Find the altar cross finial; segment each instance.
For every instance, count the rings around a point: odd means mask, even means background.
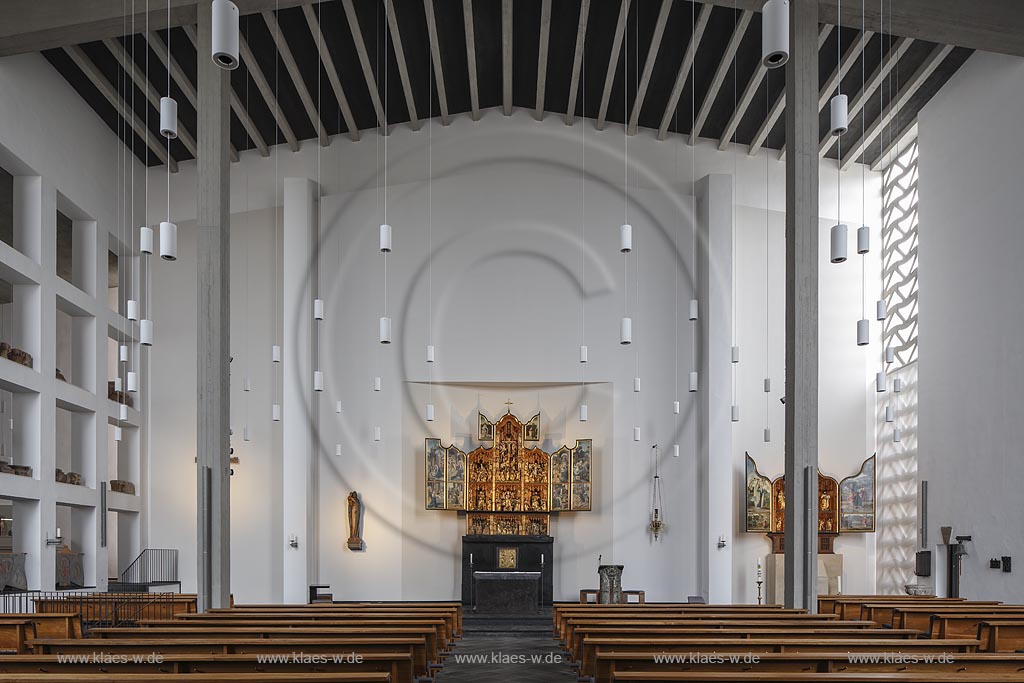
[[[513,405],[513,401],[512,403],[510,399],[505,402],[505,403],[507,407],[507,413],[510,414],[511,412],[511,405]]]

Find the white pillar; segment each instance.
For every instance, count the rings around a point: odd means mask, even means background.
[[[318,509],[317,481],[318,459],[316,431],[318,400],[312,387],[313,373],[312,361],[315,339],[312,316],[308,314],[314,295],[315,278],[310,272],[317,232],[317,185],[307,178],[285,178],[284,183],[283,232],[283,342],[284,346],[283,381],[283,442],[286,446],[287,464],[282,468],[281,493],[283,513],[283,562],[281,594],[285,603],[306,603],[308,585],[317,582],[319,558],[316,520]],[[291,538],[297,539],[298,548],[290,547]],[[292,315],[297,310],[303,311],[302,315]]]
[[[700,547],[701,594],[711,603],[732,603],[733,547],[733,513],[738,503],[733,499],[734,481],[731,411],[732,336],[731,331],[732,305],[732,178],[726,174],[711,174],[696,183],[696,216],[698,233],[696,261],[697,295],[700,306],[698,350],[700,377],[698,409],[698,460],[700,464],[702,517]],[[726,539],[726,547],[718,548],[720,536]]]

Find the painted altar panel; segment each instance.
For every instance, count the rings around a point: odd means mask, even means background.
[[[548,513],[564,511],[588,511],[592,509],[592,482],[593,448],[591,439],[578,440],[573,447],[563,446],[550,455],[542,449],[532,445],[540,440],[540,413],[536,414],[525,424],[510,412],[493,423],[480,413],[477,423],[479,440],[492,440],[493,444],[479,446],[467,454],[454,446],[444,447],[439,439],[425,439],[426,510],[467,510],[467,529],[470,534],[546,535],[549,527]]]
[[[840,532],[875,532],[875,470],[876,460],[873,456],[864,461],[860,470],[857,474],[842,480],[839,487],[840,507]]]
[[[769,479],[758,472],[756,464],[749,454],[745,454],[746,463],[745,528],[746,532],[771,532],[772,485]]]

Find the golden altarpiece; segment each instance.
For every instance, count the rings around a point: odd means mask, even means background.
[[[550,513],[592,510],[592,439],[577,440],[574,446],[563,446],[550,455],[536,445],[540,439],[540,414],[523,423],[513,414],[509,411],[494,423],[478,413],[478,440],[492,445],[482,445],[467,454],[453,445],[445,447],[438,438],[425,439],[425,506],[427,510],[452,510],[465,512],[468,535],[548,536]]]

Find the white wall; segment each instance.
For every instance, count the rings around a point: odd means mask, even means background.
[[[279,206],[283,177],[318,177],[324,189],[321,282],[328,309],[322,333],[327,388],[320,403],[320,577],[339,597],[452,598],[458,594],[457,567],[463,519],[422,509],[422,438],[431,435],[463,443],[472,432],[476,405],[496,417],[508,395],[522,417],[537,404],[552,444],[589,435],[595,439],[600,471],[594,512],[561,515],[556,522],[556,597],[564,599],[593,582],[597,555],[626,564],[626,587],[647,589],[650,599],[678,599],[697,591],[697,531],[701,524],[694,457],[696,401],[684,390],[691,359],[691,332],[685,309],[692,292],[692,181],[710,172],[737,174],[737,339],[744,352],[737,379],[743,420],[734,426],[735,474],[733,517],[734,601],[754,601],[753,568],[769,547],[762,536],[742,534],[742,453],[749,450],[767,475],[783,470],[783,252],[784,164],[738,150],[720,153],[709,140],[691,148],[680,142],[658,142],[647,131],[629,139],[630,222],[635,226],[636,251],[629,259],[629,293],[636,345],[625,350],[616,343],[623,302],[623,256],[617,252],[618,226],[623,220],[621,129],[593,130],[590,121],[567,127],[554,117],[538,124],[524,111],[507,118],[492,110],[478,123],[462,118],[415,133],[399,126],[387,138],[388,180],[387,219],[395,228],[395,252],[389,257],[388,299],[396,343],[384,349],[376,342],[377,318],[383,314],[383,263],[375,245],[385,197],[377,169],[385,154],[385,141],[369,132],[356,144],[336,137],[325,150],[307,142],[297,154],[281,151],[266,160],[248,152],[232,169],[233,386],[240,386],[239,357],[254,348],[250,405],[253,442],[239,449],[239,391],[232,389],[236,452],[243,458],[232,483],[233,513],[233,539],[233,591],[238,601],[275,599],[284,577],[276,571],[290,531],[279,527],[280,469],[288,466],[288,449],[276,450],[277,429],[270,421],[271,263],[276,253],[267,207]],[[186,163],[172,180],[173,216],[179,223],[182,255],[177,264],[155,271],[157,327],[166,336],[154,349],[154,412],[162,417],[152,436],[154,479],[178,482],[153,494],[154,513],[150,533],[156,545],[186,548],[194,537],[194,369],[188,349],[194,347],[194,164]],[[836,173],[830,161],[822,164],[822,470],[838,478],[851,475],[873,451],[873,373],[879,345],[860,350],[854,343],[855,322],[861,315],[861,271],[856,257],[843,267],[827,265],[827,230],[836,212]],[[663,462],[669,533],[655,545],[644,530],[649,512],[649,445],[682,445],[683,458]],[[773,443],[764,445],[765,170],[771,175],[768,295]],[[847,556],[847,590],[871,591],[874,580],[873,538],[843,538],[838,545]],[[365,554],[345,550],[344,498],[353,489],[361,492],[368,509]],[[435,394],[437,422],[422,422],[428,325],[427,292],[433,293],[434,380],[449,383]],[[576,420],[582,300],[586,302],[587,381],[594,381],[590,423]],[[862,223],[860,168],[842,175],[843,218],[853,226]],[[239,337],[243,249],[262,254],[251,271],[248,342]],[[287,363],[297,316],[309,315],[310,301],[283,301],[282,335]],[[867,224],[879,225],[879,178],[867,172]],[[431,284],[425,276],[428,206],[433,201]],[[677,360],[683,415],[672,415]],[[581,183],[581,142],[586,137],[586,202]],[[877,254],[868,264],[868,287],[878,284]],[[680,320],[677,344],[673,310],[678,275]],[[244,206],[260,219],[241,226],[236,215]],[[632,393],[638,351],[643,392]],[[587,258],[585,290],[578,283],[582,252]],[[375,375],[383,376],[384,392],[370,391]],[[642,443],[632,442],[632,425],[642,425]],[[160,184],[152,183],[151,200],[159,207]],[[372,442],[372,426],[382,426],[383,441]],[[259,501],[240,515],[240,501]],[[187,577],[194,559],[181,559]],[[586,249],[579,240],[586,220]]]
[[[974,54],[919,115],[920,250],[919,477],[929,482],[929,544],[941,543],[939,526],[952,526],[954,535],[973,534],[963,569],[962,594],[971,598],[1018,600],[1021,586],[1018,576],[987,568],[990,557],[1012,556],[1018,569],[1024,550],[1019,521],[1024,518],[1024,502],[1016,488],[1024,476],[1024,461],[1020,456],[1024,425],[1020,419],[1020,388],[1024,379],[1024,357],[1020,340],[1024,330],[1024,274],[1019,263],[1024,247],[1020,218],[1024,210],[1023,178],[1020,165],[1024,150],[1019,124],[1024,115],[1024,60],[979,52]],[[944,563],[944,551],[935,558]]]

